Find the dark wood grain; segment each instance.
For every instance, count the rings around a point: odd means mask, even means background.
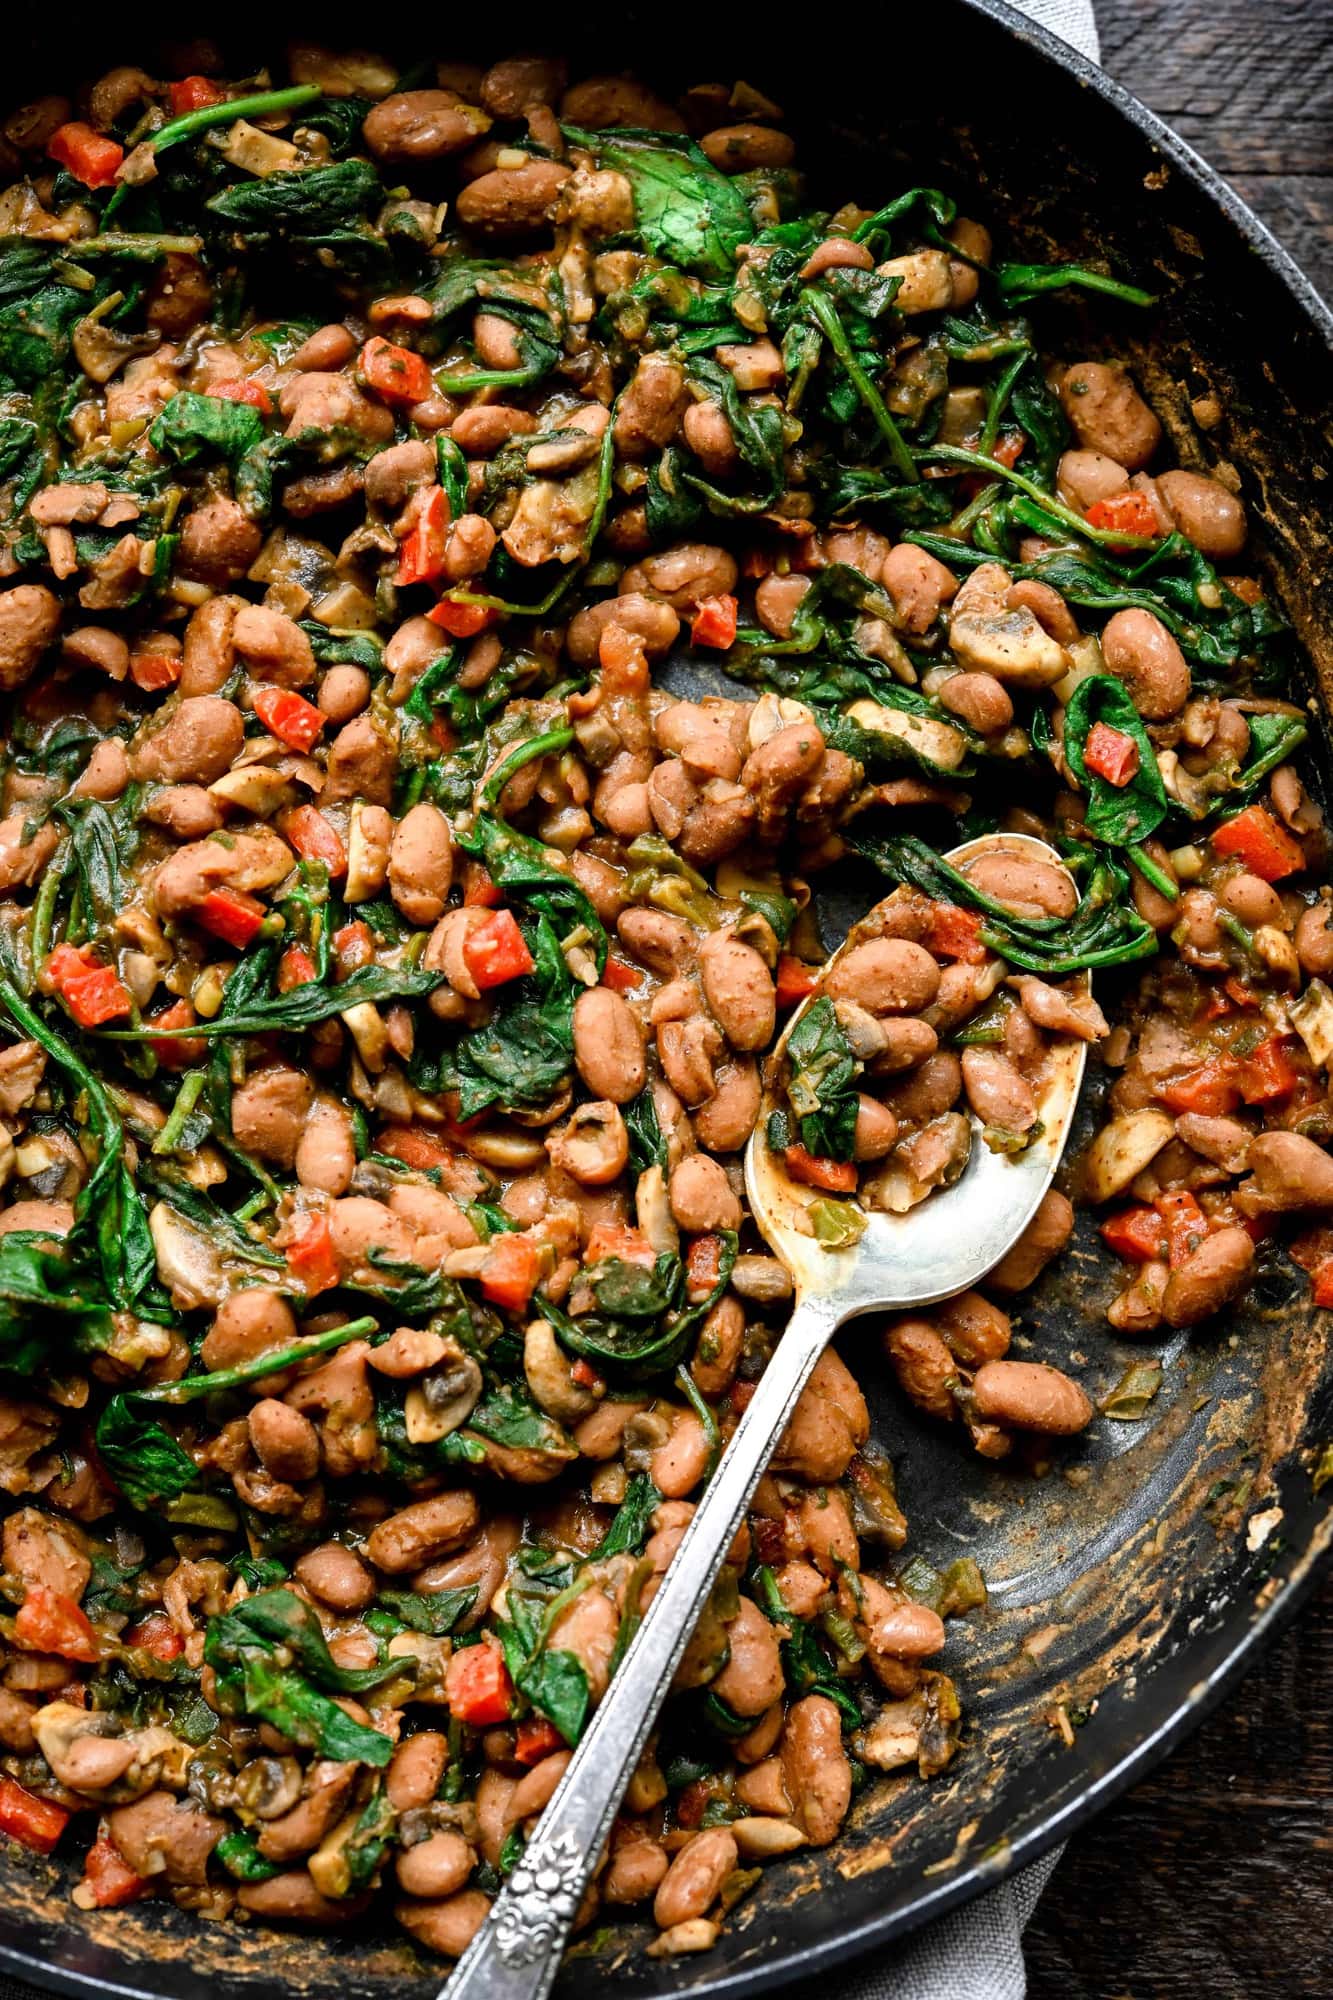
[[[1072,1842],[1026,1934],[1030,2000],[1328,2000],[1333,1991],[1333,1587],[1332,1583],[1217,1714],[1152,1776]],[[1104,64],[1221,170],[1324,291],[1333,298],[1333,7],[1328,0],[1098,0]]]
[[[1154,109],[1230,180],[1329,297],[1333,295],[1333,9],[1327,0],[1097,0],[1104,67]]]

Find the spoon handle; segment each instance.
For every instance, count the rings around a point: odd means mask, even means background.
[[[835,1299],[810,1296],[798,1305],[707,1487],[667,1573],[523,1855],[445,1988],[449,2000],[544,2000],[554,1982],[572,1922],[600,1860],[613,1819],[733,1537],[797,1399],[843,1313]]]

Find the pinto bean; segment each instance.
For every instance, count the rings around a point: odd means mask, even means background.
[[[649,1476],[667,1501],[685,1499],[700,1483],[707,1474],[711,1448],[702,1424],[692,1410],[679,1415],[667,1440],[652,1453]]]
[[[727,931],[714,931],[705,938],[699,948],[700,973],[707,1005],[733,1047],[746,1052],[764,1047],[772,1037],[776,1020],[776,1003],[773,979],[759,953]]]
[[[1063,1372],[1043,1363],[996,1360],[984,1362],[972,1384],[973,1405],[979,1417],[1011,1428],[1053,1435],[1070,1435],[1082,1430],[1093,1420],[1094,1408],[1080,1386]]]
[[[859,1163],[882,1159],[892,1148],[898,1136],[898,1121],[892,1109],[872,1096],[863,1093],[858,1096],[858,1108],[854,1131],[853,1156]]]
[[[296,1150],[314,1101],[314,1081],[296,1068],[273,1065],[248,1078],[231,1096],[231,1129],[238,1144],[247,1151],[288,1171],[294,1167]]]
[[[193,781],[207,786],[230,770],[244,742],[244,721],[239,709],[231,702],[212,695],[183,698],[164,724],[140,740],[131,752],[131,773],[137,780]]]
[[[1162,426],[1123,368],[1088,360],[1066,370],[1060,386],[1060,402],[1081,447],[1105,455],[1132,472],[1147,466],[1161,442]]]
[[[400,1510],[375,1526],[366,1542],[366,1556],[376,1567],[391,1574],[417,1569],[459,1549],[477,1530],[481,1516],[476,1498],[469,1490],[441,1493]]]
[[[617,1103],[603,1100],[582,1104],[547,1141],[547,1149],[553,1163],[582,1186],[599,1187],[609,1185],[623,1172],[628,1161],[628,1134]]]
[[[781,1772],[784,1789],[793,1803],[797,1819],[813,1845],[828,1845],[839,1831],[850,1804],[852,1784],[851,1767],[842,1743],[841,1721],[835,1704],[825,1696],[809,1695],[791,1706],[782,1735]]]
[[[515,436],[529,434],[537,429],[536,420],[529,412],[503,404],[478,405],[462,412],[455,420],[451,428],[451,436],[470,457],[490,457]]]
[[[698,1143],[710,1153],[737,1152],[747,1141],[756,1124],[761,1102],[761,1086],[757,1067],[753,1062],[727,1063],[715,1073],[713,1093],[694,1113],[693,1126]]]
[[[58,632],[61,614],[60,603],[50,590],[39,584],[21,584],[0,593],[0,690],[7,692],[20,687],[29,679]]]
[[[191,615],[185,632],[179,690],[182,700],[213,694],[227,681],[235,666],[235,649],[232,636],[235,618],[244,601],[234,596],[220,595],[211,598]]]
[[[440,1898],[452,1896],[465,1886],[475,1863],[473,1850],[458,1832],[446,1830],[434,1833],[399,1852],[396,1862],[396,1874],[399,1885],[406,1893],[423,1898]]]
[[[1129,484],[1129,474],[1124,465],[1098,450],[1074,449],[1064,453],[1057,464],[1057,491],[1062,499],[1083,513],[1099,501],[1124,492]]]
[[[281,1872],[262,1881],[242,1884],[237,1893],[238,1906],[258,1917],[289,1923],[295,1922],[325,1928],[353,1920],[365,1909],[366,1898],[361,1896],[333,1899],[324,1896],[317,1888],[308,1870],[303,1867]]]
[[[1236,557],[1244,547],[1247,533],[1245,510],[1240,500],[1216,479],[1175,468],[1157,476],[1157,490],[1179,532],[1209,559],[1226,560]]]
[[[643,1037],[636,1018],[622,995],[602,986],[583,991],[575,1002],[572,1019],[575,1059],[582,1080],[594,1096],[619,1106],[630,1102],[642,1090],[647,1073]]]
[[[200,1356],[207,1370],[227,1369],[245,1365],[266,1352],[293,1346],[299,1335],[292,1309],[279,1293],[261,1285],[236,1292],[223,1301],[203,1342]]]
[[[899,543],[891,549],[882,564],[881,579],[885,590],[894,603],[900,629],[915,635],[924,634],[936,620],[943,606],[952,601],[958,590],[958,581],[947,567],[927,551],[909,543]]]
[[[219,496],[188,512],[182,524],[178,566],[185,576],[219,586],[242,579],[257,557],[263,540],[262,528],[248,517],[235,501]]]
[[[376,1588],[374,1579],[356,1554],[339,1543],[329,1542],[308,1551],[297,1560],[293,1570],[297,1580],[315,1597],[335,1611],[353,1613],[366,1609],[373,1602]]]
[[[734,1380],[742,1357],[746,1322],[744,1309],[737,1298],[728,1293],[712,1308],[701,1326],[690,1367],[692,1377],[703,1394],[710,1398],[722,1395]]]
[[[1240,1227],[1225,1227],[1211,1232],[1168,1276],[1162,1301],[1162,1316],[1172,1328],[1190,1327],[1213,1315],[1238,1296],[1245,1286],[1255,1258],[1255,1244],[1246,1230]]]
[[[941,706],[958,716],[980,735],[993,735],[1009,727],[1014,715],[1013,703],[1003,684],[987,673],[963,672],[951,676],[940,685],[939,696]]]
[[[727,1664],[711,1684],[714,1691],[738,1716],[758,1717],[783,1696],[785,1681],[776,1631],[756,1604],[742,1595],[736,1617],[726,1626],[730,1652]]]
[[[196,907],[214,889],[226,887],[250,893],[274,887],[294,865],[292,852],[275,832],[262,825],[253,830],[191,842],[158,867],[151,886],[158,914],[165,917],[181,916]]]
[[[0,821],[0,896],[17,887],[30,886],[39,879],[60,844],[57,828],[49,823],[33,828],[26,813],[16,813]]]
[[[866,1442],[869,1434],[869,1418],[864,1396],[851,1373],[834,1350],[828,1349],[821,1355],[798,1402],[775,1455],[773,1466],[815,1483],[833,1483],[842,1477],[855,1452]]]
[[[417,926],[432,925],[443,915],[453,878],[453,845],[448,821],[437,806],[422,801],[410,809],[394,831],[388,860],[388,876],[391,898],[404,917]]]
[[[350,1116],[340,1101],[330,1097],[315,1101],[297,1142],[293,1163],[298,1181],[304,1187],[318,1189],[335,1197],[347,1194],[356,1167],[356,1151]]]
[[[395,1905],[395,1917],[417,1942],[440,1955],[456,1959],[462,1956],[483,1924],[490,1909],[490,1898],[480,1889],[464,1889],[440,1901],[400,1902]]]
[[[631,1906],[653,1895],[667,1872],[668,1858],[664,1849],[658,1842],[621,1821],[624,1837],[613,1835],[610,1864],[600,1884],[604,1902],[616,1907]]]
[[[291,357],[291,366],[298,371],[335,372],[345,366],[357,350],[358,342],[349,329],[340,323],[330,323],[316,330],[295,351]]]
[[[795,143],[790,135],[770,127],[749,123],[741,123],[717,128],[705,134],[700,141],[701,148],[714,166],[724,173],[741,173],[756,170],[776,170],[790,166],[795,157]]]
[[[367,147],[376,158],[391,164],[409,164],[436,160],[460,152],[488,130],[491,121],[484,111],[466,103],[453,89],[422,89],[395,93],[375,104],[364,120],[363,134]]]
[[[549,218],[571,170],[559,162],[534,156],[518,168],[497,168],[470,182],[457,196],[456,213],[462,226],[483,236],[505,238],[527,235],[541,228]]]
[[[662,911],[636,907],[626,910],[616,923],[617,934],[630,953],[651,971],[662,977],[670,978],[694,961],[698,947],[697,935],[687,923]]]
[[[1037,1119],[1037,1105],[1032,1087],[1006,1056],[993,1049],[975,1047],[964,1050],[961,1059],[964,1088],[971,1108],[986,1125],[1018,1133],[1027,1132]]]
[[[441,1732],[430,1730],[412,1735],[398,1744],[386,1772],[385,1789],[390,1803],[399,1814],[428,1806],[435,1800],[448,1763],[448,1739]]]
[[[267,1471],[276,1479],[296,1483],[312,1479],[318,1471],[320,1459],[318,1434],[313,1424],[299,1412],[274,1398],[265,1398],[251,1406],[246,1422],[252,1447]]]
[[[726,479],[737,471],[741,463],[741,455],[729,422],[720,404],[710,398],[686,404],[681,422],[685,442],[712,479]]]
[[[1302,969],[1308,976],[1326,978],[1333,973],[1333,929],[1330,925],[1330,916],[1333,912],[1329,903],[1321,899],[1302,913],[1296,924],[1295,942]]]
[[[755,598],[756,613],[765,629],[778,638],[785,639],[791,636],[796,615],[801,603],[811,586],[811,579],[800,575],[783,576],[774,574],[762,579],[756,587]]]
[[[885,1100],[901,1124],[918,1125],[926,1123],[951,1110],[962,1090],[962,1072],[958,1057],[950,1051],[937,1051],[924,1059],[902,1082],[895,1085],[886,1095]]]
[[[937,963],[925,949],[905,938],[877,938],[855,946],[843,954],[826,979],[826,990],[832,998],[853,1001],[871,1013],[915,1013],[932,1004],[939,989],[940,973]]]
[[[928,1414],[944,1420],[956,1414],[952,1391],[958,1379],[958,1365],[950,1349],[934,1325],[924,1318],[910,1317],[891,1323],[884,1336],[887,1354],[900,1386],[909,1399]]]
[[[1265,925],[1285,926],[1285,911],[1278,892],[1258,876],[1242,871],[1221,884],[1217,891],[1219,903],[1252,929]]]
[[[1077,892],[1069,875],[1062,867],[995,846],[981,853],[965,864],[964,871],[977,889],[1005,905],[1019,915],[1028,917],[1071,916],[1077,906]]]
[[[1043,1197],[1034,1216],[1014,1245],[986,1279],[988,1286],[1008,1296],[1023,1291],[1033,1284],[1047,1263],[1063,1249],[1073,1231],[1074,1215],[1072,1204],[1057,1189],[1050,1189]]]
[[[395,738],[373,715],[366,713],[356,716],[341,728],[329,748],[325,781],[320,803],[328,805],[356,798],[386,807],[391,803],[397,762]]]
[[[160,1875],[170,1884],[204,1884],[209,1857],[227,1828],[227,1822],[159,1789],[110,1812],[106,1818],[109,1835],[118,1852],[135,1872],[145,1877]]]
[[[78,1602],[91,1576],[91,1563],[74,1542],[75,1530],[67,1530],[34,1507],[24,1507],[7,1517],[3,1526],[3,1568],[29,1586],[41,1586]]]
[[[869,1576],[858,1579],[861,1596],[861,1614],[858,1620],[872,1654],[898,1661],[924,1659],[942,1650],[946,1642],[945,1626],[939,1615],[927,1606],[913,1601],[900,1591],[889,1588]]]
[[[621,596],[651,592],[678,611],[694,609],[704,598],[733,592],[738,574],[736,562],[729,552],[715,545],[691,542],[678,544],[660,554],[651,556],[622,574],[618,588]]]
[[[727,1827],[715,1827],[696,1834],[675,1854],[656,1894],[653,1907],[654,1919],[662,1930],[704,1915],[714,1902],[727,1878],[737,1868],[739,1856],[735,1838]]]
[[[681,1161],[672,1172],[669,1184],[669,1196],[672,1215],[679,1227],[692,1234],[739,1229],[742,1217],[740,1203],[719,1163],[704,1154],[691,1154]]]
[[[689,397],[684,365],[664,354],[651,353],[642,357],[619,399],[614,422],[615,444],[620,456],[633,460],[649,457],[671,443],[679,430]]]
[[[1103,630],[1101,644],[1107,670],[1124,682],[1137,710],[1148,721],[1164,720],[1178,712],[1189,698],[1191,684],[1190,669],[1175,639],[1155,615],[1137,606],[1116,611]]]
[[[626,591],[618,596],[605,599],[577,613],[571,620],[566,633],[566,650],[575,665],[589,665],[597,661],[602,633],[609,624],[615,624],[640,639],[649,658],[657,658],[669,651],[679,635],[680,618],[671,604],[638,591]]]
[[[333,1201],[327,1212],[331,1239],[335,1255],[345,1275],[369,1275],[374,1269],[369,1260],[371,1252],[395,1262],[410,1262],[414,1245],[413,1235],[408,1226],[384,1204],[368,1197],[349,1196]]]
[[[1244,1189],[1254,1197],[1247,1212],[1333,1208],[1333,1160],[1315,1141],[1295,1132],[1263,1132],[1252,1140],[1249,1150],[1249,1164],[1254,1178]]]

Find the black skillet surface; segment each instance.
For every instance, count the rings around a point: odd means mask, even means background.
[[[916,1550],[938,1561],[973,1554],[991,1583],[989,1611],[953,1628],[944,1664],[959,1680],[968,1719],[963,1752],[933,1784],[889,1777],[866,1789],[836,1845],[769,1868],[709,1956],[668,1964],[645,1960],[646,1927],[601,1931],[580,1946],[559,1990],[583,1995],[748,1994],[822,1971],[975,1895],[1072,1832],[1180,1740],[1246,1669],[1305,1595],[1333,1539],[1333,1486],[1314,1494],[1312,1462],[1333,1435],[1333,1357],[1300,1275],[1273,1254],[1243,1311],[1162,1347],[1165,1387],[1141,1424],[1101,1423],[1041,1479],[984,1464],[887,1390],[868,1321],[841,1342],[871,1396],[876,1435],[892,1450]],[[1323,702],[1314,780],[1328,768],[1326,698],[1333,684],[1333,504],[1328,386],[1333,319],[1296,268],[1233,194],[1133,98],[999,0],[935,0],[929,9],[882,12],[872,27],[844,13],[822,47],[817,23],[774,14],[776,39],[710,22],[675,32],[645,6],[582,10],[570,27],[510,9],[480,50],[440,35],[438,54],[495,56],[537,46],[563,48],[583,71],[631,66],[658,84],[743,75],[784,103],[817,195],[876,197],[917,180],[952,189],[1022,257],[1105,255],[1119,273],[1161,293],[1160,309],[1142,317],[1053,306],[1041,318],[1046,345],[1071,357],[1104,346],[1130,355],[1187,465],[1236,462],[1267,564],[1313,664],[1301,694]],[[425,2000],[441,1978],[389,1925],[314,1937],[199,1924],[162,1904],[87,1917],[71,1906],[64,1869],[13,1850],[0,1856],[0,1965],[46,1988],[187,2000],[367,2000],[386,1991]],[[1098,1398],[1142,1351],[1113,1340],[1103,1318],[1114,1277],[1085,1217],[1075,1244],[1018,1314],[1015,1352],[1069,1367]],[[28,59],[6,65],[6,103],[130,59],[152,60],[141,15],[97,32],[98,49],[32,30]],[[1209,391],[1227,414],[1204,441],[1190,407]],[[252,34],[234,69],[282,55]],[[1080,1130],[1091,1132],[1104,1080],[1091,1075]],[[1060,1704],[1077,1725],[1069,1748],[1048,1720]],[[162,17],[167,36],[196,24]],[[312,33],[338,38],[327,15]]]

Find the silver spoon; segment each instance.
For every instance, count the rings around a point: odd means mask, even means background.
[[[732,1539],[817,1360],[838,1328],[863,1313],[931,1305],[971,1287],[1000,1261],[1030,1222],[1054,1175],[1072,1122],[1086,1059],[1086,1043],[1066,1036],[1053,1041],[1038,1104],[1041,1133],[1017,1158],[975,1144],[960,1178],[902,1216],[873,1212],[857,1243],[833,1250],[818,1241],[804,1212],[820,1194],[792,1182],[765,1142],[766,1101],[745,1156],[746,1187],[756,1224],[794,1279],[795,1303],[790,1321],[701,1499],[670,1567],[522,1856],[442,1993],[450,2000],[544,2000],[554,1981],[573,1920],[598,1864],[610,1827]],[[947,856],[957,867],[996,847],[1063,866],[1055,851],[1030,835],[1002,835],[966,842]],[[777,1046],[781,1049],[808,1001],[793,1014]]]

